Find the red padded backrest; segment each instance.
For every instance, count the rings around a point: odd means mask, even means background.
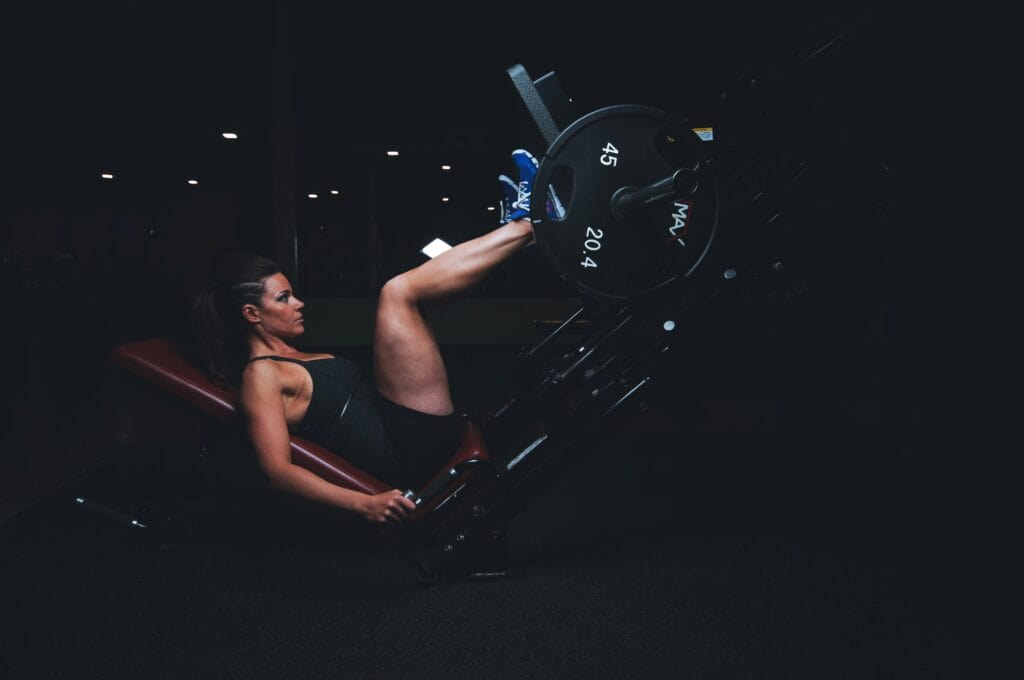
[[[233,420],[237,413],[235,391],[212,384],[199,369],[184,357],[174,343],[164,338],[152,338],[118,346],[113,350],[112,361],[121,368],[192,404],[204,412],[223,420]],[[366,493],[379,493],[393,488],[323,447],[297,436],[291,435],[291,453],[293,462],[340,486]],[[448,468],[470,458],[488,459],[479,427],[467,419],[462,443],[449,462]]]
[[[176,396],[180,397],[209,414],[225,420],[233,419],[236,413],[236,396],[233,390],[220,387],[211,383],[201,371],[181,355],[176,345],[167,339],[155,338],[120,345],[113,350],[112,359],[115,364]]]

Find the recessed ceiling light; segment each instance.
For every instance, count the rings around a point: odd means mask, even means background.
[[[390,150],[386,152],[388,157],[397,157],[400,153],[396,150]]]
[[[232,139],[230,140],[238,139],[238,137],[237,133],[231,132],[223,132],[222,137],[226,139]]]
[[[442,197],[442,202],[449,202],[449,197]]]
[[[198,185],[198,180],[194,179],[189,179],[188,181],[187,179],[187,183],[191,185]]]
[[[444,164],[442,166],[441,164],[441,169],[446,171],[451,170],[452,165]]]
[[[333,195],[339,195],[339,190],[334,189],[329,192]]]
[[[113,174],[109,173],[102,173],[100,177],[106,180],[111,180],[114,178]]]
[[[490,211],[494,211],[495,209],[495,207],[493,206],[487,206],[487,210]]]
[[[314,193],[309,193],[307,198],[314,199],[318,198],[318,194]]]

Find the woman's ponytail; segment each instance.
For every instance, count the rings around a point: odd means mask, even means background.
[[[221,256],[215,267],[213,279],[194,298],[192,313],[198,347],[204,370],[213,382],[227,386],[238,386],[249,353],[248,336],[249,326],[242,316],[242,307],[247,304],[259,305],[265,289],[265,279],[281,271],[278,265],[265,257],[249,252],[237,252]]]

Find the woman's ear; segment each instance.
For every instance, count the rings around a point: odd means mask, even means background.
[[[258,307],[252,304],[245,304],[242,308],[242,315],[245,320],[251,323],[258,323],[261,321]]]

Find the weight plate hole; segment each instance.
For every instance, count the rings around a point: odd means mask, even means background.
[[[556,166],[549,177],[549,186],[547,196],[547,214],[549,218],[559,221],[572,211],[575,184],[573,171],[567,166]]]

